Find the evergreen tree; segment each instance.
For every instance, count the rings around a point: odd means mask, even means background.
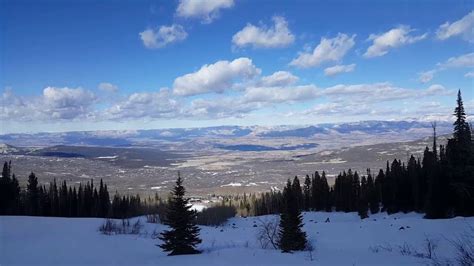
[[[294,177],[292,187],[295,196],[296,198],[296,204],[295,206],[300,210],[302,210],[304,205],[304,199],[303,194],[299,180],[297,176]]]
[[[195,254],[201,252],[196,249],[197,244],[201,243],[201,239],[199,237],[199,229],[196,224],[196,212],[190,209],[189,200],[184,198],[185,193],[185,189],[182,184],[183,182],[178,172],[178,178],[169,201],[165,221],[164,221],[171,229],[163,232],[160,237],[160,239],[165,242],[160,247],[167,252],[171,252],[167,255]]]
[[[378,192],[376,187],[375,182],[371,174],[370,169],[367,170],[368,175],[367,179],[368,201],[369,207],[371,214],[374,214],[379,212],[379,201]]]
[[[288,252],[300,250],[304,250],[307,242],[306,237],[306,233],[302,231],[302,226],[303,226],[301,213],[299,209],[294,207],[298,204],[294,189],[295,181],[292,186],[290,179],[288,180],[287,185],[284,189],[283,194],[284,207],[283,211],[280,215],[279,232],[279,241],[278,245],[282,252]]]
[[[330,199],[330,189],[327,180],[325,171],[323,171],[322,174],[320,181],[320,185],[321,187],[320,191],[321,197],[321,210],[325,210],[329,212],[330,212],[332,208],[332,203]]]
[[[34,215],[39,215],[39,200],[40,198],[38,186],[38,182],[37,178],[33,172],[32,171],[28,178],[27,190],[27,194],[29,210],[29,214]]]
[[[312,195],[311,201],[312,209],[318,211],[322,210],[321,209],[321,201],[320,203],[321,196],[320,183],[321,183],[320,179],[321,179],[320,175],[318,171],[316,171],[313,176],[312,179],[311,195]]]
[[[304,210],[309,212],[311,200],[311,180],[308,174],[306,177],[304,183],[303,191],[304,197]]]
[[[368,184],[367,180],[365,176],[362,176],[361,181],[360,188],[360,192],[358,200],[358,213],[361,219],[367,218],[368,216],[368,192],[369,194]]]
[[[0,215],[7,214],[9,206],[9,204],[11,196],[11,189],[10,185],[11,181],[10,176],[10,167],[9,165],[6,161],[3,166],[2,175],[0,179]]]

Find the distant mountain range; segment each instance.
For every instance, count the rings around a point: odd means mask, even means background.
[[[19,133],[0,135],[0,143],[6,143],[0,148],[0,152],[12,151],[18,147],[40,147],[58,145],[70,145],[116,147],[125,147],[160,142],[175,142],[188,141],[199,138],[214,139],[259,138],[265,139],[278,138],[306,138],[311,139],[326,135],[359,134],[375,135],[392,133],[413,134],[415,138],[429,135],[431,131],[431,124],[426,122],[404,121],[362,121],[362,122],[331,124],[322,124],[306,126],[224,126],[197,128],[182,128],[139,130],[119,130],[64,132],[58,133],[35,133],[31,134]],[[437,128],[439,134],[447,134],[452,132],[452,125],[447,122],[439,122]],[[241,147],[226,147],[240,149]]]

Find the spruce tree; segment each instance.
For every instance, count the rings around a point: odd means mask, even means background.
[[[367,180],[365,176],[362,176],[361,181],[360,188],[360,192],[358,198],[358,206],[357,204],[358,209],[358,213],[361,219],[364,219],[368,217],[368,192],[369,194],[368,184]]]
[[[311,180],[308,174],[306,177],[304,183],[303,191],[304,197],[304,209],[305,211],[309,211],[311,202]],[[313,196],[315,196],[314,194]]]
[[[294,189],[295,184],[294,182],[292,187],[291,180],[288,180],[287,185],[284,189],[283,193],[283,197],[284,205],[283,211],[280,215],[279,232],[279,241],[278,245],[282,252],[289,252],[301,250],[304,250],[307,242],[306,237],[306,233],[302,231],[302,216],[300,210],[296,206],[298,205],[297,200]]]
[[[11,192],[11,188],[10,169],[9,164],[5,161],[2,172],[2,176],[0,179],[0,215],[6,214],[8,213],[10,198],[11,198],[10,194],[12,194]]]
[[[377,189],[373,178],[369,169],[367,170],[368,174],[367,181],[368,199],[368,202],[371,215],[379,212],[379,201]]]
[[[199,228],[196,224],[196,212],[190,209],[189,199],[184,198],[185,193],[185,189],[182,184],[183,182],[178,172],[178,178],[169,201],[166,216],[163,222],[171,228],[163,232],[159,238],[165,243],[158,245],[166,252],[171,252],[167,255],[196,254],[201,252],[196,249],[197,244],[201,243],[201,239],[199,237]]]
[[[299,180],[297,176],[294,177],[292,187],[295,196],[296,198],[296,203],[298,203],[294,206],[296,207],[300,210],[302,210],[304,206],[304,199],[303,194]]]
[[[30,215],[38,215],[39,213],[39,195],[38,182],[37,178],[33,172],[32,171],[28,178],[27,190],[28,206],[28,210]]]

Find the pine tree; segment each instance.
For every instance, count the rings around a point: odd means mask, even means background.
[[[10,169],[9,164],[5,161],[2,172],[2,176],[0,179],[0,215],[7,214],[8,212],[10,200],[11,189],[10,185],[11,181],[10,176]]]
[[[27,190],[28,206],[28,210],[30,215],[39,215],[39,195],[38,182],[37,178],[33,172],[32,171],[28,178]]]
[[[367,170],[368,175],[367,180],[368,200],[369,207],[371,214],[374,214],[379,212],[379,201],[378,192],[376,187],[375,182],[371,174],[370,169]]]
[[[306,233],[302,231],[302,216],[299,208],[294,208],[298,204],[294,189],[295,184],[294,182],[292,187],[291,180],[288,180],[287,185],[284,189],[283,193],[284,207],[283,211],[280,215],[279,232],[279,241],[278,245],[282,252],[288,252],[300,250],[304,250],[307,242],[306,237]]]
[[[307,174],[304,183],[303,191],[304,197],[304,209],[305,211],[309,211],[311,202],[311,180],[309,176]],[[313,196],[315,196],[314,194]]]
[[[171,252],[167,255],[196,254],[201,252],[196,249],[197,244],[201,243],[201,239],[199,237],[199,229],[196,224],[196,212],[190,209],[189,200],[184,198],[185,193],[185,189],[182,184],[183,182],[178,172],[178,178],[169,201],[165,221],[164,219],[165,224],[169,226],[170,230],[165,231],[161,234],[160,239],[165,242],[159,246],[164,250],[164,251]]]
[[[368,217],[368,192],[369,194],[368,184],[367,180],[365,176],[362,176],[361,181],[360,188],[360,192],[358,200],[358,213],[361,219],[364,219]]]
[[[322,209],[326,210],[326,211],[330,212],[332,208],[332,203],[330,199],[330,189],[327,180],[325,172],[323,170],[322,175],[320,180],[321,188],[321,203]]]
[[[300,210],[302,210],[304,205],[304,199],[303,194],[299,180],[297,176],[294,177],[292,187],[295,196],[296,198],[296,204],[295,206]]]

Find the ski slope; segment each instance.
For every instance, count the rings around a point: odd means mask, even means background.
[[[153,230],[159,232],[167,227],[159,224],[147,224],[144,216],[131,220],[140,219],[145,225],[140,235],[102,235],[98,230],[104,219],[90,218],[60,218],[0,216],[0,265],[186,265],[213,265],[217,266],[252,265],[427,265],[431,260],[399,253],[399,248],[405,244],[419,251],[423,251],[425,238],[429,238],[437,243],[436,253],[438,258],[442,260],[455,258],[455,251],[448,241],[468,230],[469,226],[474,226],[474,218],[457,218],[442,220],[430,220],[422,219],[420,214],[411,213],[390,215],[382,214],[373,215],[369,218],[362,220],[354,213],[340,213],[310,212],[304,214],[305,230],[314,248],[312,255],[307,251],[285,254],[277,250],[262,249],[256,237],[259,220],[275,219],[276,216],[233,218],[227,224],[217,227],[202,227],[201,234],[203,242],[199,247],[203,254],[169,257],[156,246],[160,241],[151,237]],[[392,247],[392,252],[380,247]],[[324,223],[328,217],[330,222]]]

